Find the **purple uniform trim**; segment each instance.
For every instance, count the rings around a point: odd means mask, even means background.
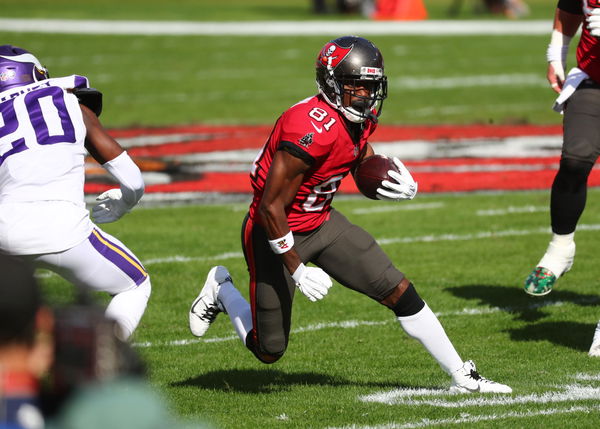
[[[107,259],[115,265],[128,276],[138,285],[139,285],[149,276],[142,264],[130,253],[104,236],[96,229],[94,229],[88,238],[88,239],[95,249]]]
[[[85,77],[77,75],[74,75],[75,78],[74,85],[75,88],[88,88],[89,86],[88,79]]]

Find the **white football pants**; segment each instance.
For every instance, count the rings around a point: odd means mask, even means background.
[[[36,267],[48,269],[58,274],[76,286],[109,293],[113,297],[106,310],[106,316],[117,321],[118,325],[117,336],[122,340],[128,339],[136,328],[144,312],[151,293],[151,285],[149,276],[145,269],[132,252],[117,239],[96,227],[87,239],[72,248],[61,252],[28,256]]]

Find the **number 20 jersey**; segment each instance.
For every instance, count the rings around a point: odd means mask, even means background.
[[[377,125],[370,120],[365,121],[361,134],[354,140],[350,135],[343,116],[326,102],[319,94],[301,101],[284,112],[276,123],[267,142],[255,160],[251,175],[254,197],[250,209],[250,217],[260,224],[258,216],[258,207],[263,194],[268,172],[276,152],[282,145],[287,147],[291,153],[295,153],[311,165],[302,182],[292,203],[287,209],[287,218],[290,229],[295,232],[305,232],[315,229],[327,220],[332,200],[342,180],[354,166],[366,146],[368,138],[373,132]]]
[[[83,189],[85,176],[84,165],[86,131],[78,101],[70,89],[89,87],[86,77],[74,76],[48,79],[25,86],[9,89],[0,93],[0,249],[10,253],[21,254],[45,253],[64,250],[77,244],[87,237],[93,226],[85,206]]]

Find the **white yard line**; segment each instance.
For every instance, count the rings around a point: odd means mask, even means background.
[[[545,212],[549,211],[549,206],[537,206],[527,205],[525,206],[518,206],[520,207],[511,206],[501,209],[477,210],[476,213],[477,216],[503,216],[509,214],[530,213]]]
[[[447,241],[463,241],[483,239],[544,234],[550,234],[550,227],[541,227],[534,229],[515,230],[483,231],[474,233],[462,234],[449,234],[431,235],[412,237],[402,237],[380,238],[375,240],[381,245],[417,243],[433,243]],[[243,252],[227,252],[218,255],[192,257],[177,255],[166,257],[149,259],[143,261],[144,265],[148,265],[170,263],[180,263],[197,262],[214,261],[234,259],[243,257]],[[580,231],[596,231],[600,230],[600,224],[582,224],[576,228]]]
[[[377,205],[367,208],[360,208],[351,210],[351,213],[356,214],[363,214],[382,213],[402,211],[425,210],[443,208],[446,204],[442,202],[432,202],[430,203],[413,204],[401,205],[395,205],[391,204],[381,205],[382,206]]]
[[[517,395],[478,395],[468,396],[454,394],[445,389],[405,388],[359,396],[358,401],[370,403],[377,403],[394,406],[402,405],[414,407],[423,406],[430,406],[446,408],[454,408],[496,406],[508,406],[528,404],[544,404],[580,401],[600,401],[600,387],[578,384],[557,385],[555,390],[537,394]],[[400,423],[394,422],[377,425],[347,425],[336,429],[402,429],[454,425],[506,419],[572,413],[587,413],[600,410],[599,405],[583,406],[576,406],[565,408],[547,408],[543,410],[520,412],[498,412],[487,415],[473,415],[468,412],[461,412],[460,417],[439,419],[420,419],[416,421]],[[595,381],[600,381],[600,373],[590,374],[578,373],[572,377],[578,380]]]
[[[511,73],[513,74],[475,75],[437,78],[423,77],[400,77],[392,80],[391,84],[404,89],[451,89],[461,87],[467,88],[476,87],[501,86],[509,85],[522,86],[547,87],[548,83],[545,77],[535,74]]]
[[[541,227],[536,229],[514,230],[487,231],[465,234],[449,234],[433,235],[417,237],[408,237],[380,238],[376,241],[381,245],[401,243],[430,242],[451,241],[462,241],[480,239],[498,238],[516,236],[523,236],[541,234],[550,234],[550,227]],[[600,230],[600,224],[582,224],[577,227],[578,230],[596,231]]]
[[[471,415],[467,413],[461,413],[461,417],[441,419],[429,419],[425,418],[418,421],[402,423],[389,423],[378,425],[350,425],[336,428],[332,427],[327,429],[413,429],[439,426],[460,425],[468,423],[476,423],[513,418],[522,418],[563,414],[580,413],[588,413],[600,410],[600,406],[594,405],[592,406],[574,406],[567,408],[553,408],[535,411],[518,412],[514,411],[484,415]]]
[[[480,395],[457,399],[451,399],[455,395],[446,390],[421,392],[422,389],[397,389],[390,391],[371,394],[359,397],[361,402],[379,403],[390,405],[429,406],[445,408],[455,408],[525,404],[544,404],[574,401],[593,400],[600,400],[600,388],[584,385],[570,384],[560,387],[563,391],[551,391],[538,394],[516,395],[512,396],[496,395]],[[449,399],[430,398],[430,396],[442,396]]]
[[[437,36],[484,35],[488,36],[505,35],[547,35],[551,26],[551,20],[508,21],[504,20],[435,20],[413,21],[267,21],[221,22],[165,21],[83,20],[53,19],[20,19],[2,18],[0,22],[1,31],[37,33],[129,35],[157,35],[180,36],[188,35],[211,36],[279,36],[284,35],[303,36],[353,34],[358,33],[366,35],[406,35]]]

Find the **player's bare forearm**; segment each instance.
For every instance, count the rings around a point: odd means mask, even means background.
[[[278,199],[269,203],[266,203],[263,198],[259,211],[262,223],[266,231],[269,240],[274,240],[286,236],[290,231],[285,210],[285,208]],[[281,254],[282,261],[290,273],[291,275],[302,261],[296,251],[293,247],[288,251]]]
[[[84,121],[86,128],[86,135],[85,146],[91,156],[101,164],[103,164],[115,158],[123,152],[124,150],[105,130],[94,113],[87,107],[80,104]]]
[[[276,240],[286,236],[290,231],[287,219],[286,208],[293,202],[308,166],[300,159],[284,151],[277,151],[267,177],[265,188],[259,209],[259,216],[268,236],[269,240]],[[282,261],[291,275],[301,262],[300,257],[293,248],[281,254]]]
[[[584,17],[583,15],[572,14],[557,8],[554,20],[553,28],[559,31],[563,34],[569,37],[573,37],[575,35],[583,21]]]

